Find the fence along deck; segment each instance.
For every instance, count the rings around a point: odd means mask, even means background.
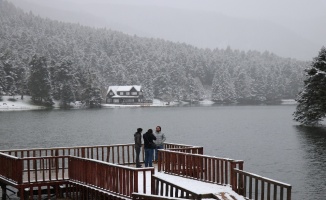
[[[167,192],[162,193],[163,189],[159,186],[164,183],[152,175],[151,182],[147,181],[146,174],[154,175],[154,168],[136,168],[124,165],[135,164],[134,144],[119,144],[104,146],[88,146],[63,148],[53,148],[6,150],[0,151],[0,183],[2,190],[2,198],[5,199],[7,185],[16,188],[19,199],[33,199],[33,195],[40,199],[45,195],[50,199],[54,194],[55,198],[68,197],[72,199],[172,199],[181,198],[202,199],[193,191],[187,191],[187,189],[181,188],[184,192],[179,197],[177,193]],[[203,155],[203,147],[179,144],[166,143],[164,150],[159,151],[158,171],[178,176],[190,178],[195,180],[208,182],[213,184],[230,185],[235,192],[249,199],[291,199],[291,186],[286,184],[243,171],[243,161],[229,159]],[[144,161],[144,151],[142,150],[140,161]],[[169,183],[165,181],[165,185],[176,187],[173,183]],[[143,182],[139,185],[140,173]]]

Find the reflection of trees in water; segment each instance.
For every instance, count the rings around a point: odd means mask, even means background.
[[[308,186],[313,188],[313,191],[308,191],[315,193],[314,197],[317,197],[316,194],[322,198],[325,198],[326,194],[325,188],[326,182],[326,127],[315,127],[295,126],[296,131],[297,130],[301,147],[304,153],[305,153],[304,158],[306,164],[303,168],[308,172],[306,172],[309,177],[307,177],[306,182],[307,180],[311,181],[306,183],[310,185]]]

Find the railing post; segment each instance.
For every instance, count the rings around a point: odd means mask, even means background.
[[[23,182],[23,160],[21,159],[17,159],[16,162],[17,165],[16,166],[17,180],[16,179],[17,183],[18,184],[22,184]]]
[[[134,192],[138,193],[138,171],[134,171]]]
[[[6,194],[7,196],[6,191],[6,186],[7,185],[3,184],[0,183],[2,191],[2,199],[6,199]]]
[[[81,149],[81,157],[84,158],[85,158],[85,148],[83,146]]]
[[[292,187],[291,186],[287,188],[287,200],[291,200],[291,191]]]
[[[236,162],[234,161],[230,161],[230,175],[232,190],[236,192],[237,192],[237,177],[236,173],[234,169],[236,168]]]
[[[155,185],[154,175],[153,177],[154,173],[154,169],[155,168],[151,169],[151,194],[155,194],[155,187],[156,183]],[[146,171],[142,172],[145,173],[145,172]]]
[[[158,172],[162,171],[161,170],[161,166],[163,158],[163,151],[158,151],[158,155],[160,156],[157,156],[161,159],[158,159]]]
[[[244,195],[245,191],[244,190],[244,180],[243,175],[239,174],[239,183],[236,185],[239,187],[238,190],[238,194],[243,195]],[[238,165],[238,169],[243,170],[243,163],[245,162],[241,161],[237,161]]]
[[[203,147],[200,147],[198,150],[198,154],[204,155],[203,154]]]

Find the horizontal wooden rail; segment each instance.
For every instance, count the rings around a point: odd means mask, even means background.
[[[183,198],[169,197],[165,197],[157,195],[151,195],[145,194],[133,193],[132,195],[132,199],[135,200],[186,200]]]
[[[202,156],[203,152],[203,147],[189,147],[185,148],[170,148],[166,150],[169,150],[179,152],[194,154],[201,154]]]
[[[136,168],[118,165],[90,159],[75,157],[71,156],[69,160],[69,174],[70,180],[78,182],[83,184],[92,186],[100,188],[107,191],[113,192],[117,194],[125,196],[130,197],[133,192],[138,192],[140,189],[138,183],[140,171],[143,176],[143,182],[142,187],[143,193],[146,193],[146,188],[151,185],[147,180],[147,176],[152,176],[154,173],[154,168]]]
[[[131,164],[135,163],[135,153],[134,144],[117,144],[115,145],[106,145],[90,146],[68,147],[43,148],[27,149],[2,150],[0,152],[19,158],[32,157],[58,156],[67,156],[69,155],[78,157],[94,159],[107,162],[119,164]],[[144,150],[140,155],[140,162],[144,161]]]
[[[199,146],[187,145],[183,144],[169,143],[164,143],[165,148],[164,149],[172,150],[182,152],[184,152],[196,154],[203,154],[203,147]]]
[[[243,171],[239,169],[233,169],[232,171],[234,180],[232,180],[233,184],[232,185],[232,189],[239,194],[245,196],[246,198],[258,200],[271,199],[277,199],[281,200],[285,199],[287,200],[291,200],[291,192],[292,186],[288,184],[277,181],[267,178],[251,173]]]
[[[243,161],[236,161],[226,158],[221,158],[210,156],[195,154],[171,151],[172,150],[160,150],[159,153],[160,154],[159,158],[163,158],[158,162],[158,171],[163,171],[171,174],[197,179],[202,181],[215,183],[220,184],[230,184],[231,178],[231,162],[235,166],[242,169],[243,167]]]
[[[152,179],[154,188],[152,188],[152,194],[161,196],[170,197],[180,198],[193,199],[199,200],[201,199],[201,195],[189,190],[159,178],[155,176],[153,176]]]

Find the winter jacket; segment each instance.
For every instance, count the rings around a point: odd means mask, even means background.
[[[166,138],[164,133],[160,132],[154,132],[154,137],[155,135],[156,139],[154,142],[155,144],[160,146],[163,145],[164,141],[165,143]]]
[[[144,148],[148,149],[152,148],[150,144],[150,143],[154,143],[153,140],[156,140],[156,137],[151,133],[146,132],[143,136],[144,142]]]
[[[141,133],[140,132],[136,132],[134,135],[135,147],[141,147]]]

